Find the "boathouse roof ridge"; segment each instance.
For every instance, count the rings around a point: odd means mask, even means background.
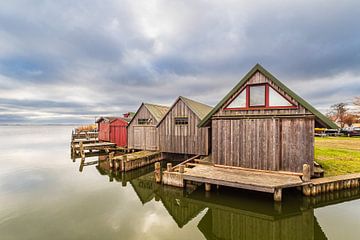
[[[156,119],[158,121],[160,121],[165,114],[166,114],[169,109],[169,107],[167,106],[160,105],[148,103],[144,103],[145,106]]]
[[[129,126],[132,121],[133,121],[141,108],[144,106],[150,113],[155,119],[157,122],[161,120],[164,115],[166,114],[169,109],[169,107],[167,106],[155,104],[149,103],[145,103],[143,102],[137,110],[135,114],[134,114],[129,122]]]
[[[239,81],[239,82],[212,110],[204,117],[198,125],[199,127],[203,127],[207,125],[213,114],[215,114],[226,102],[230,98],[258,71],[268,78],[281,89],[294,99],[301,105],[313,114],[315,115],[316,120],[326,127],[335,129],[339,127],[324,115],[313,107],[312,105],[307,102],[302,98],[296,94],[282,83],[282,82],[275,77],[258,63]]]
[[[179,96],[167,112],[158,123],[157,126],[157,128],[166,117],[167,115],[176,104],[179,100],[182,100],[185,104],[200,120],[200,121],[214,108],[210,106],[191,99],[181,96]]]

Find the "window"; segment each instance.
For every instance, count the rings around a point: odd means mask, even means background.
[[[246,90],[243,90],[228,106],[227,108],[245,108],[246,106]]]
[[[175,125],[187,125],[188,123],[188,117],[175,117]]]
[[[249,87],[250,101],[249,105],[250,107],[254,107],[265,106],[265,85],[254,85],[256,86],[251,86]]]
[[[138,119],[138,124],[141,125],[149,125],[152,121],[152,119],[151,118],[147,119],[143,118],[139,118],[141,119]]]
[[[292,106],[292,104],[285,98],[276,91],[271,87],[269,87],[269,106]]]
[[[264,84],[247,85],[243,88],[241,92],[225,107],[225,110],[242,110],[261,109],[265,109],[270,108],[275,109],[280,108],[296,108],[298,107],[294,104],[283,95],[272,87],[272,86],[267,83],[262,83]]]

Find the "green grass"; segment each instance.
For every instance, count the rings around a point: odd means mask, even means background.
[[[360,138],[352,137],[353,138],[341,137],[328,137],[326,138],[315,138],[315,161],[322,165],[325,171],[325,176],[333,176],[352,173],[360,173]]]

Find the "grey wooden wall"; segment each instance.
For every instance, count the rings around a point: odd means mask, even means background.
[[[155,118],[151,114],[145,106],[143,105],[138,112],[130,124],[127,129],[128,133],[128,147],[131,148],[143,150],[159,150],[159,141],[158,132],[155,126],[156,126],[157,122]],[[151,118],[153,122],[149,125],[138,125],[138,119],[142,118]]]
[[[183,154],[194,154],[207,155],[209,152],[209,136],[208,134],[209,128],[198,128],[199,119],[185,104],[180,98],[163,120],[158,127],[159,139],[159,143],[160,151],[163,152]],[[182,117],[186,116],[190,119],[188,125],[175,125],[174,117]]]

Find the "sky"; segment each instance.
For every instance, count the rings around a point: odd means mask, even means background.
[[[170,105],[180,94],[213,106],[217,104],[225,95],[255,64],[259,63],[295,92],[325,114],[332,103],[351,102],[353,97],[360,96],[360,0],[334,1],[330,0],[316,1],[231,1],[226,0],[220,1],[134,0],[57,0],[0,1],[0,124],[91,123],[97,117],[103,115],[119,115],[128,111],[136,111],[142,102]]]

